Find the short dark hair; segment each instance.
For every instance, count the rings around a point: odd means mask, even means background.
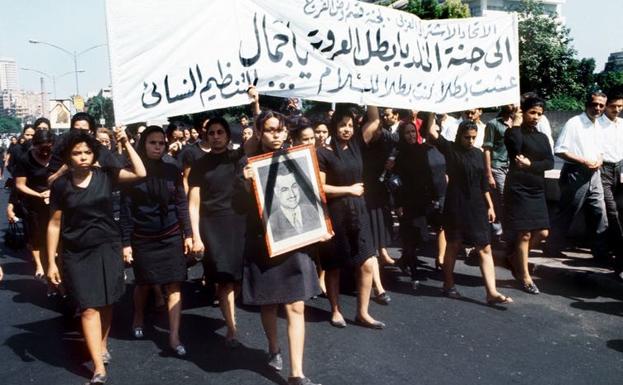
[[[33,146],[49,143],[53,143],[55,138],[54,134],[51,131],[47,130],[36,130],[36,131],[33,137],[32,142]]]
[[[216,116],[216,117],[211,118],[208,122],[205,127],[206,135],[210,127],[216,124],[220,124],[226,132],[229,139],[231,138],[231,130],[229,124],[226,119],[220,116]]]
[[[607,97],[607,102],[609,105],[609,103],[614,101],[623,99],[623,93],[618,92],[616,93],[609,93]]]
[[[541,107],[544,111],[545,109],[545,100],[544,100],[536,95],[536,94],[525,97],[522,101],[521,104],[521,110],[524,112],[534,107]]]
[[[33,125],[34,125],[35,129],[37,129],[40,124],[43,123],[47,124],[48,128],[51,128],[51,125],[50,120],[44,117],[38,117],[40,118],[36,119]]]
[[[67,144],[62,153],[64,162],[69,166],[71,166],[71,154],[74,147],[80,143],[84,143],[90,148],[94,155],[93,162],[94,163],[96,162],[99,156],[101,145],[92,135],[82,132],[71,132],[67,141]]]
[[[93,132],[96,126],[94,118],[89,114],[85,112],[78,112],[72,116],[70,124],[70,129],[74,129],[74,124],[79,121],[86,121],[88,124],[90,133],[91,132]]]
[[[461,138],[467,131],[474,130],[478,131],[478,126],[474,121],[470,120],[464,120],[459,124],[455,138],[455,143],[459,143]]]
[[[357,123],[357,116],[355,112],[352,108],[346,107],[344,108],[337,108],[334,112],[331,118],[328,128],[331,136],[335,136],[337,129],[337,125],[342,119],[346,117],[351,118],[353,122],[353,126],[356,127]]]
[[[588,106],[591,104],[594,97],[602,97],[607,99],[608,96],[602,91],[600,90],[596,90],[598,91],[594,91],[588,94],[585,101],[585,105]]]
[[[25,124],[22,130],[22,134],[24,134],[27,129],[31,129],[35,130],[35,127],[31,124]]]
[[[282,128],[284,125],[284,116],[280,113],[269,110],[265,110],[260,113],[255,122],[255,125],[257,132],[262,133],[265,124],[268,119],[274,118],[278,119],[279,123],[279,128]]]

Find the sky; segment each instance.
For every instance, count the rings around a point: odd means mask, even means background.
[[[75,93],[76,86],[73,72],[74,68],[73,57],[57,49],[40,44],[29,44],[29,39],[43,41],[60,46],[70,51],[80,52],[93,46],[107,42],[105,11],[105,0],[19,0],[0,0],[0,58],[7,57],[15,59],[19,68],[29,68],[47,73],[51,77],[56,77],[56,93],[59,98],[65,98]],[[596,71],[602,71],[610,53],[623,50],[623,27],[621,21],[623,14],[623,0],[566,0],[563,10],[563,16],[570,31],[574,47],[578,52],[578,58],[593,57],[597,64]],[[109,61],[107,47],[103,46],[92,50],[78,57],[78,70],[85,70],[79,76],[79,84],[80,94],[84,96],[90,92],[95,92],[110,85]],[[31,71],[19,70],[20,87],[27,90],[40,91],[40,74]],[[45,89],[53,95],[52,80],[45,78]],[[72,73],[59,77],[68,72]]]

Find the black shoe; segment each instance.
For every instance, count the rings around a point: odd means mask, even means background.
[[[103,353],[102,354],[102,358],[104,365],[109,365],[112,360],[112,358],[111,354],[107,351]]]
[[[317,383],[312,382],[309,378],[305,377],[289,377],[288,380],[288,385],[322,385]]]
[[[281,371],[283,368],[283,359],[281,353],[281,351],[274,353],[269,352],[268,357],[268,363],[267,361],[268,366],[272,368],[277,371]]]
[[[383,292],[373,297],[372,299],[379,304],[384,305],[389,305],[390,301],[391,303],[391,297],[386,293],[388,292]]]
[[[106,375],[97,373],[98,374],[94,374],[90,381],[84,384],[87,385],[98,385],[105,384],[107,381],[107,377]]]
[[[333,327],[340,328],[345,328],[347,325],[344,319],[342,319],[337,321],[331,320],[330,319],[330,323]]]
[[[360,326],[372,329],[379,330],[384,329],[386,326],[383,322],[379,321],[368,322],[358,317],[355,318],[355,323]]]
[[[529,284],[524,283],[522,286],[523,290],[528,293],[531,294],[536,295],[540,293],[540,292],[537,286],[533,283],[527,283]]]
[[[461,295],[456,288],[455,286],[452,287],[448,289],[442,289],[442,294],[446,297],[454,299],[459,299],[463,297]]]

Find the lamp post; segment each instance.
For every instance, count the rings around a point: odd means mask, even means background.
[[[86,72],[85,70],[69,71],[65,73],[58,75],[51,74],[38,70],[30,68],[22,67],[20,67],[21,70],[34,72],[43,75],[48,78],[52,80],[53,90],[54,99],[57,99],[56,84],[56,80],[61,78],[67,75],[71,74],[75,72],[78,73],[82,73]]]
[[[100,44],[92,46],[79,52],[74,50],[73,52],[57,45],[47,42],[33,39],[29,39],[29,43],[34,44],[41,44],[49,46],[57,49],[67,54],[72,57],[74,65],[74,70],[75,76],[76,96],[79,95],[79,84],[78,73],[79,73],[77,61],[78,57],[91,50],[107,45],[108,44]]]

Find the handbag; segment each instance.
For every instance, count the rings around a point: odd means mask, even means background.
[[[4,237],[4,241],[5,245],[14,250],[18,250],[24,248],[26,244],[23,223],[18,221],[9,224],[8,228],[5,231]]]

